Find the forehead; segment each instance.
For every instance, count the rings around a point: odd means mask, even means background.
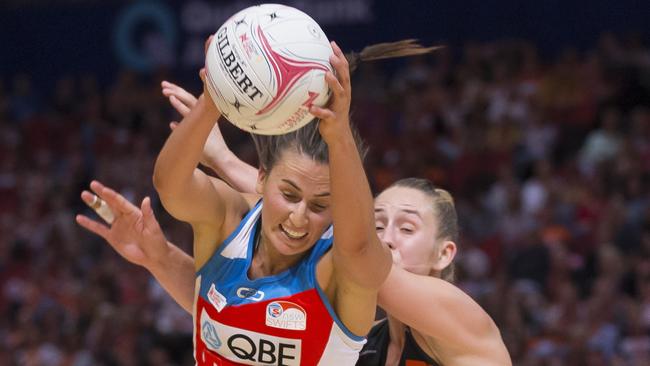
[[[419,190],[413,188],[403,187],[391,187],[382,192],[375,200],[375,209],[392,212],[394,211],[409,210],[414,210],[425,216],[429,214],[433,217],[433,203],[431,197]]]
[[[315,161],[308,156],[295,151],[285,150],[282,155],[270,172],[270,178],[280,180],[289,180],[296,184],[303,190],[310,189],[329,192],[330,183],[329,176],[329,166]]]

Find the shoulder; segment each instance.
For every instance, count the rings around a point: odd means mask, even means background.
[[[241,195],[245,202],[249,210],[254,208],[261,199],[262,197],[261,195],[254,193],[241,193]]]
[[[247,221],[249,221],[251,216],[259,205],[261,211],[262,202],[259,195],[251,194],[240,194],[238,201],[231,207],[228,213],[221,232],[221,238],[219,238],[219,244],[225,240],[242,225]]]
[[[259,196],[247,194],[242,194],[228,188],[224,187],[225,183],[215,180],[213,183],[222,190],[225,203],[225,210],[222,225],[208,223],[201,225],[192,224],[194,234],[195,264],[197,269],[201,268],[218,249],[229,236],[239,228],[246,216],[255,206],[259,200]]]

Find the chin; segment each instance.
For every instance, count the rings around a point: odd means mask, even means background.
[[[415,265],[399,264],[400,267],[405,270],[409,272],[414,274],[428,276],[430,272],[430,270],[421,266]]]
[[[276,251],[285,256],[292,256],[299,255],[305,252],[302,248],[295,248],[285,244],[281,244],[279,245],[275,245],[275,247]]]
[[[276,237],[277,240],[273,241],[272,244],[276,250],[278,252],[283,255],[292,256],[306,253],[313,245],[307,245],[309,239],[307,238],[295,241],[285,237],[283,233],[278,233],[278,237]]]

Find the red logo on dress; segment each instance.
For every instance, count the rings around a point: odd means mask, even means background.
[[[267,304],[266,315],[266,319],[265,324],[270,327],[293,330],[305,330],[306,328],[307,314],[301,306],[289,301],[275,301]]]

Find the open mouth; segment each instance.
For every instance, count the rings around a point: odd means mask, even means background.
[[[280,224],[279,226],[281,230],[287,237],[291,239],[296,240],[302,239],[307,236],[308,232],[304,232],[294,231],[287,228]]]

